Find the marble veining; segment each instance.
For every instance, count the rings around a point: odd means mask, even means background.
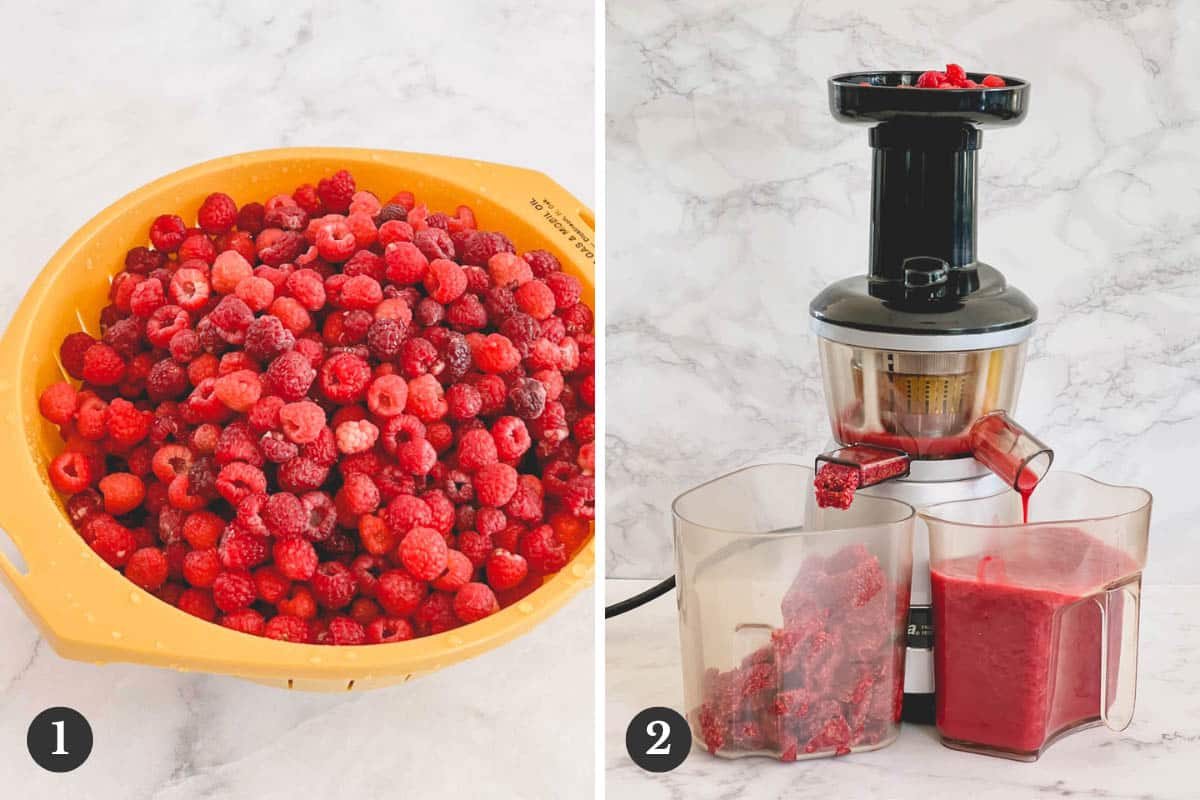
[[[852,800],[926,800],[931,797],[982,800],[1044,800],[1067,797],[1094,800],[1188,800],[1195,797],[1195,765],[1200,748],[1200,673],[1195,668],[1195,654],[1200,648],[1200,628],[1192,618],[1200,598],[1200,587],[1148,586],[1144,593],[1139,659],[1138,694],[1133,723],[1120,734],[1099,727],[1072,734],[1051,745],[1035,764],[952,751],[939,744],[935,728],[904,724],[898,741],[880,750],[838,758],[783,764],[766,758],[717,759],[695,744],[689,758],[675,771],[657,776],[643,771],[630,760],[623,745],[626,726],[636,712],[661,704],[682,711],[683,701],[676,608],[673,594],[606,623],[606,795],[631,800],[690,798],[697,800],[746,800],[775,797]],[[631,595],[651,584],[646,581],[609,579],[606,585],[608,603]]]
[[[1112,482],[1144,485],[1155,494],[1148,583],[1195,584],[1200,545],[1189,524],[1200,510],[1192,466],[1200,427],[1200,213],[1199,171],[1200,101],[1200,22],[1186,3],[1160,0],[941,3],[760,0],[644,3],[612,0],[607,4],[608,90],[607,552],[609,576],[651,578],[671,570],[669,502],[682,490],[749,463],[778,459],[809,463],[829,437],[814,337],[808,331],[807,302],[822,286],[866,268],[870,160],[865,131],[837,123],[828,114],[825,79],[849,69],[937,67],[947,61],[1024,77],[1033,83],[1030,115],[1018,128],[985,133],[980,162],[978,253],[1034,299],[1041,309],[1016,416],[1056,449],[1056,464]]]
[[[148,181],[201,160],[246,150],[293,145],[344,145],[452,154],[531,167],[546,173],[588,204],[594,204],[593,5],[585,0],[445,3],[423,8],[371,0],[242,4],[221,0],[192,0],[175,4],[5,3],[6,42],[0,60],[8,79],[0,83],[5,124],[0,136],[0,253],[0,326],[5,325],[27,287],[60,243],[101,208]],[[294,694],[233,679],[125,665],[98,666],[59,659],[6,592],[0,591],[0,727],[8,733],[0,753],[0,780],[5,796],[47,800],[68,796],[115,800],[179,800],[295,797],[298,788],[317,798],[453,797],[531,798],[591,796],[593,781],[593,593],[586,592],[533,632],[493,652],[406,685],[360,694]],[[24,731],[36,712],[61,703],[89,717],[97,739],[91,759],[76,772],[61,777],[39,769],[24,750]],[[532,679],[543,668],[554,678]]]

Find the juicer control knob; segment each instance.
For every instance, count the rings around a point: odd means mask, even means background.
[[[923,296],[931,300],[945,298],[950,272],[950,265],[945,260],[928,256],[907,257],[902,263],[906,295],[910,297]]]

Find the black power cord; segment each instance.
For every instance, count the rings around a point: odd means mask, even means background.
[[[674,589],[676,585],[675,575],[672,576],[649,588],[637,594],[605,607],[605,618],[608,619],[637,608],[662,595]]]

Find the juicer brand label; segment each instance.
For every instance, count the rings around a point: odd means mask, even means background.
[[[540,212],[544,221],[561,237],[565,240],[565,247],[576,250],[589,260],[594,260],[594,253],[595,247],[592,234],[582,227],[578,225],[568,212],[560,208],[547,198],[534,196],[529,201],[530,206],[536,211]]]
[[[933,643],[932,611],[930,605],[910,606],[907,630],[907,646],[911,649],[932,649]]]

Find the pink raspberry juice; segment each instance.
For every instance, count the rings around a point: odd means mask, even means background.
[[[1139,571],[1133,559],[1075,528],[1046,528],[1027,531],[1018,545],[1002,553],[958,558],[933,565],[931,572],[935,638],[936,724],[944,739],[1024,755],[1035,755],[1055,734],[1098,718],[1100,706],[1102,623],[1100,606],[1089,599],[1100,595],[1104,587]],[[1109,662],[1109,675],[1115,679],[1118,665],[1116,655]],[[1111,642],[1120,641],[1120,630],[1109,632]]]

